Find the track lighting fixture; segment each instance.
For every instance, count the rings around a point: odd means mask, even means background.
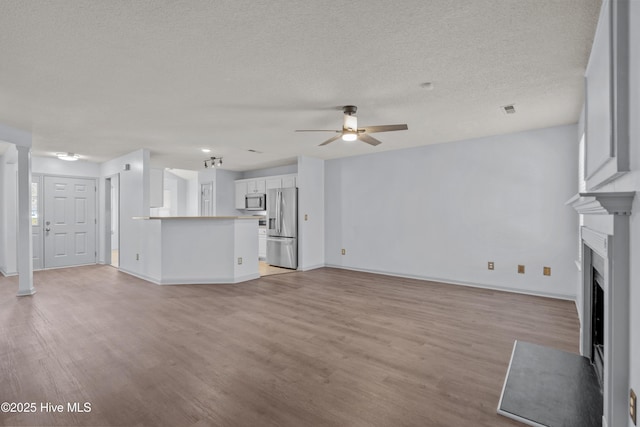
[[[211,167],[212,168],[217,167],[221,167],[222,165],[222,157],[212,157],[209,159],[204,160],[204,167],[207,168]]]

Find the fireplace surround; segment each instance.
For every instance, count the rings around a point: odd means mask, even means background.
[[[580,347],[581,354],[598,363],[599,347],[602,352],[601,380],[603,393],[603,426],[612,426],[626,425],[628,416],[629,334],[629,218],[635,192],[600,192],[598,193],[579,193],[568,202],[578,213],[588,215],[610,215],[613,223],[613,234],[605,234],[587,227],[581,227],[581,241],[583,252],[580,283],[582,299],[577,301],[581,324]],[[595,310],[600,308],[597,304],[602,304],[602,312],[598,314]],[[594,286],[602,287],[601,293]],[[598,321],[595,316],[601,316]],[[597,328],[602,328],[599,334]]]

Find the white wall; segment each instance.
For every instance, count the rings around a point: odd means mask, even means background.
[[[325,178],[324,169],[324,160],[301,156],[298,159],[297,177],[298,195],[298,237],[298,253],[299,269],[308,270],[324,266],[325,262],[325,238],[324,233],[325,215],[324,211],[325,201],[324,196],[325,192],[324,185]]]
[[[96,178],[100,176],[100,164],[82,160],[71,162],[52,157],[44,157],[32,156],[32,174],[54,175],[61,176],[83,177],[90,178]]]
[[[259,169],[247,171],[242,172],[237,179],[247,179],[280,175],[295,174],[298,172],[298,166],[297,162],[292,164],[283,166],[268,168]]]
[[[0,274],[7,275],[13,275],[17,274],[17,151],[14,145],[9,145],[8,149],[0,158]]]
[[[221,216],[229,216],[246,215],[246,212],[235,209],[235,185],[234,181],[241,178],[239,177],[240,173],[221,169],[216,171],[215,188],[216,215]]]
[[[629,386],[640,395],[640,329],[636,327],[640,322],[640,192],[640,149],[640,94],[640,1],[630,1],[630,50],[629,54],[630,98],[629,113],[630,121],[629,125],[630,147],[630,172],[599,190],[600,191],[636,191],[630,219],[630,295],[629,299],[630,325],[630,361]],[[592,218],[587,225],[610,235],[612,231],[612,218],[608,217],[607,220]],[[628,426],[632,427],[634,423],[629,419]]]
[[[99,260],[104,264],[105,256],[106,238],[109,234],[104,220],[105,206],[105,178],[119,173],[120,188],[120,270],[140,275],[146,274],[147,267],[143,251],[143,242],[142,221],[132,219],[137,216],[148,216],[150,211],[149,204],[149,150],[142,149],[103,163],[100,168],[101,179],[99,185],[99,211],[100,215],[99,228]],[[124,171],[123,166],[130,163],[130,170]],[[136,254],[140,254],[140,259],[136,261]]]
[[[573,125],[374,154],[325,161],[325,258],[328,265],[494,288],[573,299],[576,295],[577,215],[565,202],[577,192],[577,160],[578,152],[577,127]],[[543,265],[552,267],[552,275],[548,277],[542,275]],[[526,265],[526,274],[517,274],[517,264]],[[495,261],[495,271],[487,270],[487,261]],[[346,255],[341,255],[341,248],[346,248]]]

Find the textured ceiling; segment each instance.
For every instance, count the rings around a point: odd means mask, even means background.
[[[224,168],[243,170],[286,163],[300,154],[328,159],[577,122],[583,99],[583,77],[599,13],[600,0],[374,0],[329,1],[235,0],[144,0],[80,1],[0,0],[0,123],[33,131],[35,155],[48,155],[61,151],[73,151],[92,161],[103,161],[139,148],[150,148],[154,165],[199,170],[205,157],[200,148],[211,147],[211,155],[224,156]],[[294,133],[294,129],[339,129],[342,123],[341,105],[357,104],[360,126],[407,123],[409,131],[378,134],[381,146],[337,141],[325,147],[316,146],[332,134]],[[515,103],[516,115],[505,115],[499,107]],[[420,86],[432,81],[432,91]]]

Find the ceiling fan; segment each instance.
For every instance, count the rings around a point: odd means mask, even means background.
[[[297,130],[294,132],[335,132],[339,134],[331,138],[318,145],[323,146],[341,138],[345,141],[354,141],[358,139],[361,141],[374,146],[381,144],[381,141],[369,135],[372,133],[393,131],[408,130],[407,124],[388,125],[370,126],[362,128],[358,128],[357,123],[357,118],[355,115],[358,107],[351,105],[347,105],[342,108],[344,113],[344,120],[342,130]]]

